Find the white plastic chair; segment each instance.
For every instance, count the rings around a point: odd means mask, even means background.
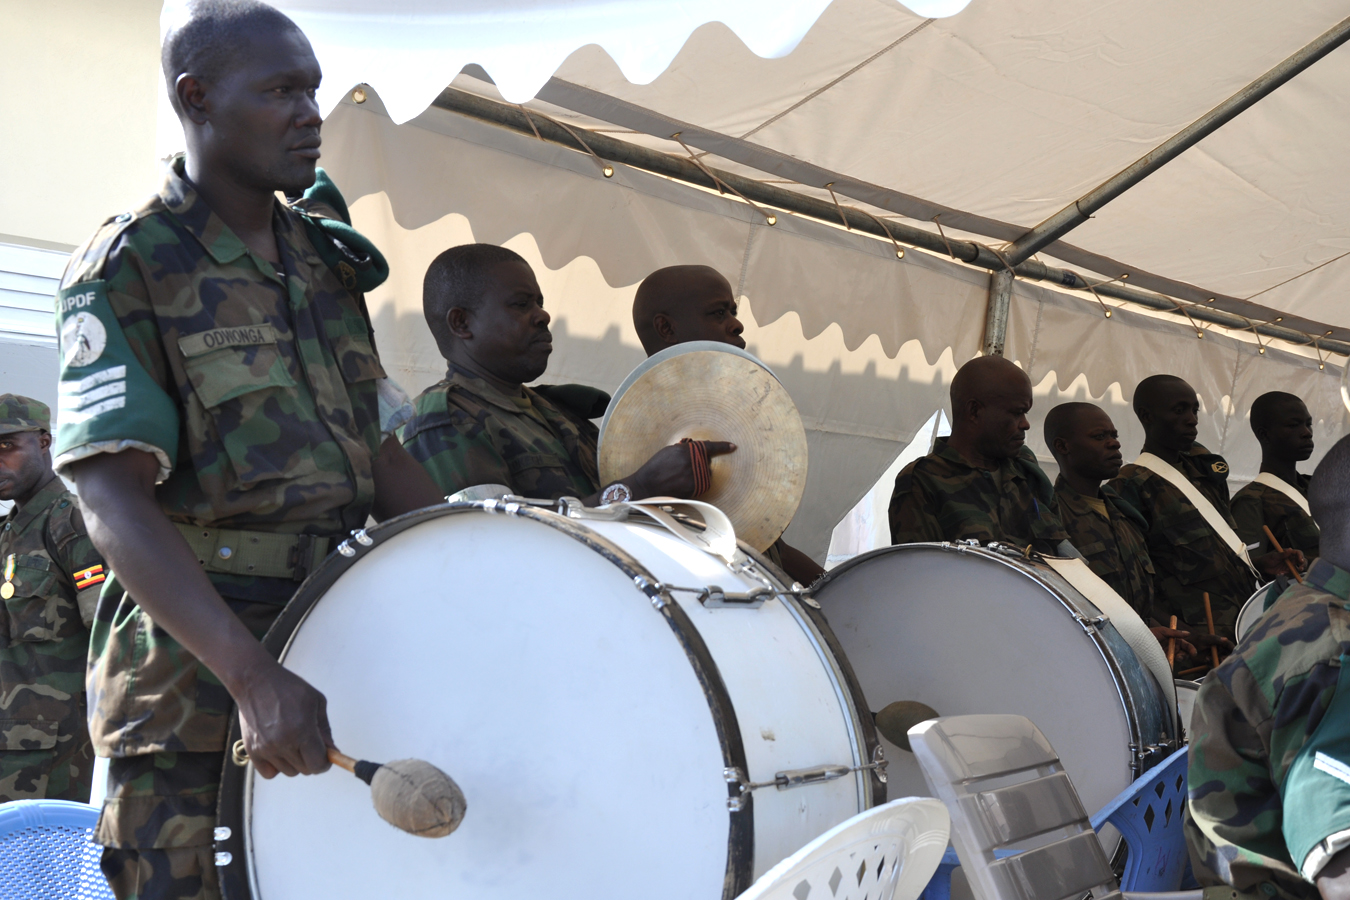
[[[908,732],[911,747],[930,787],[951,813],[951,839],[976,900],[1059,900],[1090,895],[1098,900],[1200,900],[1201,891],[1122,894],[1079,796],[1048,740],[1030,720],[1016,715],[970,715],[934,719],[918,724]]]
[[[949,832],[949,815],[940,801],[927,798],[902,798],[861,813],[825,832],[761,876],[738,900],[887,900],[916,900],[930,879],[945,851]]]

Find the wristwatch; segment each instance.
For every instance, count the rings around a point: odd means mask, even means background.
[[[619,482],[615,482],[604,488],[600,495],[600,501],[601,505],[608,505],[620,502],[626,502],[632,499],[632,492],[627,486]]]

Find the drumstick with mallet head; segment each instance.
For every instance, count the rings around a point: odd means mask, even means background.
[[[331,763],[352,773],[370,786],[373,804],[378,814],[389,823],[410,834],[426,837],[444,837],[457,829],[466,812],[466,800],[459,786],[440,769],[423,760],[407,759],[381,764],[354,759],[329,746],[327,756]],[[235,765],[245,766],[249,761],[243,740],[237,740],[231,749]]]
[[[1212,611],[1210,596],[1208,592],[1203,592],[1202,595],[1209,636],[1214,636],[1216,633]],[[1212,667],[1216,669],[1219,665],[1219,660],[1218,649],[1216,645],[1211,644],[1211,651]]]
[[[410,834],[426,837],[443,837],[453,832],[460,824],[466,812],[466,799],[456,782],[438,768],[423,760],[407,759],[381,764],[352,758],[330,747],[327,754],[330,762],[352,773],[370,785],[373,804],[379,815],[391,824]]]
[[[1279,553],[1283,554],[1284,550],[1272,532],[1268,525],[1263,525],[1263,530],[1274,549]],[[1296,580],[1299,584],[1303,584],[1303,579],[1291,561],[1287,557],[1284,561],[1290,573]]]

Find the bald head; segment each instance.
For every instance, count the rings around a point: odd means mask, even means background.
[[[1137,385],[1133,398],[1133,408],[1146,432],[1145,448],[1176,453],[1186,452],[1194,445],[1198,434],[1199,399],[1195,391],[1187,382],[1177,376],[1162,374],[1147,377]]]
[[[736,304],[729,281],[713,268],[701,265],[679,265],[660,269],[650,274],[638,287],[633,306],[634,325],[644,349],[649,356],[670,346],[690,341],[709,340],[744,348],[743,327],[736,317]]]
[[[1320,548],[1322,556],[1343,569],[1350,569],[1350,435],[1339,440],[1316,467],[1309,486],[1308,497],[1311,514],[1320,529]]]
[[[974,358],[962,366],[953,379],[950,390],[953,416],[950,443],[969,459],[993,462],[1018,455],[1023,446],[1029,425],[1025,416],[1032,406],[1031,384],[1027,375],[1011,361],[996,356]]]

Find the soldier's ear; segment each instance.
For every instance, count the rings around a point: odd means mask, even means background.
[[[38,442],[41,450],[46,451],[49,449],[52,443],[52,437],[50,433],[46,431],[40,431],[38,434]]]
[[[672,344],[676,343],[676,331],[673,321],[664,313],[657,313],[653,318],[653,325],[656,333],[663,343]]]
[[[471,327],[472,311],[463,307],[451,307],[447,313],[446,319],[448,329],[451,335],[461,340],[470,340],[474,337]]]
[[[198,77],[185,73],[178,76],[175,82],[175,93],[182,117],[189,120],[198,125],[204,124],[209,118],[206,106],[206,90],[204,85]]]

